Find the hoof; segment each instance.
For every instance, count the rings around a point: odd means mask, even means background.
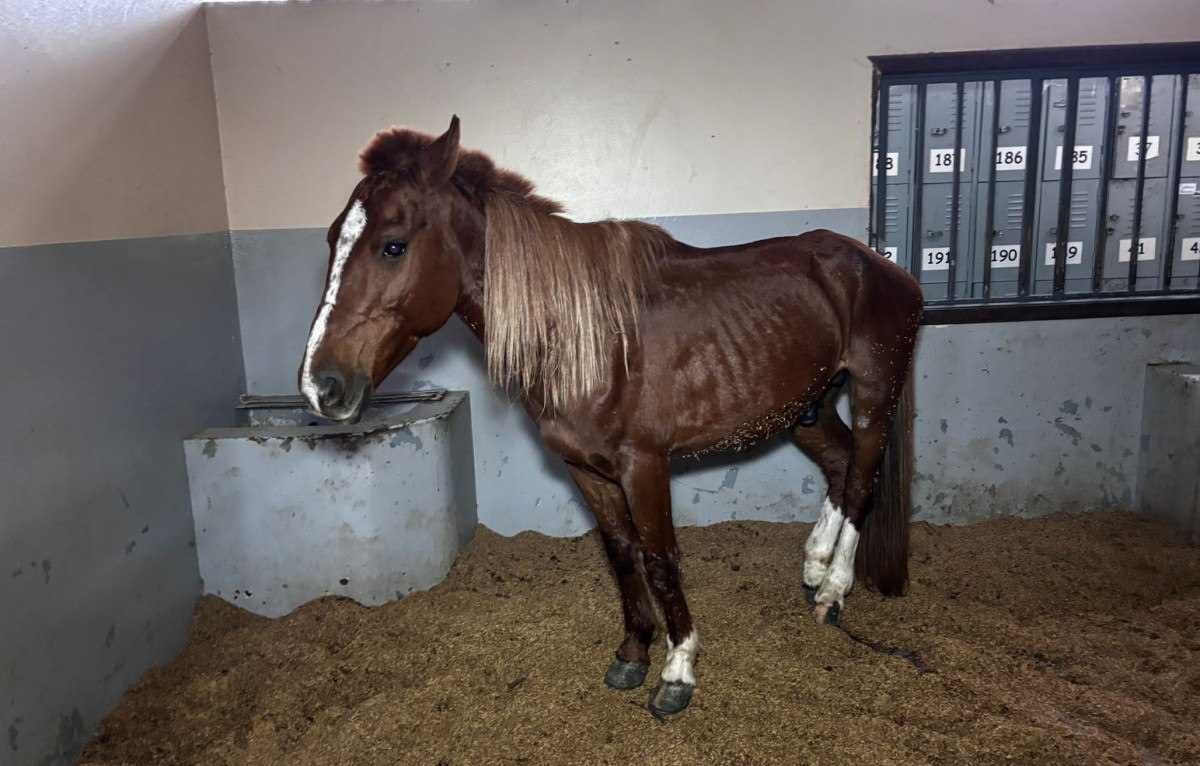
[[[623,690],[633,689],[642,685],[649,669],[649,665],[644,663],[629,662],[618,659],[613,660],[606,673],[604,681],[607,686],[614,689]]]
[[[840,606],[836,603],[832,604],[816,604],[813,613],[817,624],[833,625],[837,625],[840,617]]]
[[[673,715],[681,712],[687,708],[691,701],[694,690],[694,685],[678,682],[664,682],[660,683],[648,704],[649,711],[657,717]]]
[[[806,584],[802,584],[805,599],[809,606],[816,606],[816,588]]]

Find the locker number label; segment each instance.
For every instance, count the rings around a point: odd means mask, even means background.
[[[1139,159],[1139,152],[1144,143],[1136,136],[1132,136],[1128,138],[1126,160],[1129,162],[1137,162]],[[1149,135],[1145,142],[1147,160],[1154,159],[1159,156],[1159,136],[1155,135]]]
[[[885,169],[885,175],[891,177],[898,176],[899,152],[888,152],[886,156],[886,161],[882,163]],[[876,169],[877,175],[881,164],[879,154],[876,150],[873,155],[873,159]]]
[[[955,171],[954,154],[953,148],[930,150],[929,173],[949,173]],[[964,147],[959,153],[960,164],[965,166],[966,158],[966,151]]]
[[[922,265],[921,267],[923,271],[935,271],[948,270],[950,261],[950,251],[948,247],[922,248]]]
[[[1073,160],[1072,164],[1074,170],[1091,170],[1094,152],[1092,145],[1076,145],[1073,150]],[[1063,148],[1060,144],[1056,150],[1054,170],[1062,170],[1062,162]]]
[[[991,268],[1015,268],[1019,266],[1021,245],[1000,245],[991,247]]]
[[[1200,161],[1200,136],[1196,137],[1187,137],[1185,156],[1186,161]]]
[[[1200,237],[1182,238],[1182,243],[1181,260],[1188,261],[1195,261],[1200,260]]]
[[[996,148],[995,155],[995,171],[1025,170],[1026,146],[1002,146]]]
[[[1138,253],[1138,261],[1151,261],[1155,259],[1156,249],[1156,237],[1139,238]],[[1133,239],[1130,238],[1119,240],[1118,249],[1118,258],[1119,262],[1129,262]]]
[[[1178,194],[1182,196],[1193,196],[1197,194],[1197,182],[1186,182],[1180,184],[1178,190]]]
[[[1066,264],[1071,265],[1077,265],[1082,264],[1082,241],[1068,241],[1066,245],[1067,254],[1066,259]],[[1045,258],[1045,266],[1055,266],[1055,243],[1049,243],[1046,245]]]
[[[880,252],[884,258],[894,263],[897,263],[898,253],[898,248],[893,246],[893,247],[883,247]]]

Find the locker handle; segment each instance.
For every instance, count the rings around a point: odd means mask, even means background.
[[[1011,132],[1011,126],[1005,125],[999,129],[999,134],[1006,134]]]
[[[1106,227],[1106,233],[1107,235],[1111,235],[1116,232],[1115,228],[1110,226],[1111,227]]]
[[[1124,133],[1126,129],[1126,125],[1118,125],[1116,128],[1116,134],[1120,134]]]
[[[1130,117],[1133,113],[1131,111],[1122,110],[1120,113],[1121,117],[1126,118]]]
[[[948,129],[943,127],[936,127],[931,129],[931,135],[936,136],[940,136],[945,135],[948,131]]]
[[[1053,102],[1053,107],[1061,109],[1061,108],[1065,108],[1066,103],[1066,99],[1061,99]]]
[[[1048,229],[1048,234],[1051,235],[1056,235],[1057,233],[1057,227],[1052,227]]]
[[[1119,214],[1109,214],[1108,220],[1114,223],[1119,222],[1120,218]]]
[[[1060,125],[1056,127],[1056,131],[1059,133],[1064,133],[1065,131],[1065,127],[1064,125]]]
[[[929,238],[940,238],[945,232],[941,230],[927,230],[926,235]]]

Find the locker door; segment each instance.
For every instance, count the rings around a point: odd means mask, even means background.
[[[954,177],[955,161],[953,156],[955,141],[957,97],[955,84],[949,83],[927,85],[926,95],[925,138],[924,156],[921,160],[924,183],[951,183]],[[962,184],[974,181],[977,152],[980,99],[980,82],[964,83],[963,125],[960,157],[963,161],[961,179]]]
[[[1029,138],[1031,95],[1029,80],[1009,80],[1001,82],[998,139],[994,141],[991,133],[992,125],[991,121],[994,97],[992,83],[984,83],[982,105],[980,116],[980,147],[977,178],[982,184],[987,182],[989,169],[987,164],[990,158],[996,164],[995,178],[997,182],[1024,179]]]
[[[1136,185],[1136,180],[1122,179],[1109,182],[1107,218],[1105,222],[1107,237],[1105,245],[1103,291],[1123,291],[1128,289],[1129,258],[1133,243],[1132,238]],[[1144,184],[1142,218],[1139,241],[1137,290],[1158,289],[1161,283],[1162,248],[1165,242],[1165,179],[1147,178]]]
[[[1094,267],[1096,221],[1098,202],[1099,180],[1083,179],[1072,183],[1072,188],[1067,246],[1066,292],[1090,292]],[[1037,249],[1032,255],[1036,265],[1034,293],[1047,296],[1053,292],[1055,247],[1057,235],[1059,184],[1055,182],[1043,182],[1040,195],[1037,231]]]
[[[990,253],[991,265],[991,293],[993,297],[1017,295],[1020,257],[1024,194],[1024,181],[1005,181],[997,182],[993,207],[993,239]],[[983,297],[983,256],[986,246],[986,208],[987,196],[986,183],[978,184],[975,242],[972,260],[972,297]]]
[[[1102,151],[1105,109],[1107,101],[1107,80],[1103,78],[1080,78],[1075,142],[1073,179],[1091,179],[1100,177],[1102,168],[1100,160]],[[1062,146],[1064,138],[1067,86],[1066,80],[1053,80],[1045,83],[1043,121],[1045,128],[1043,143],[1043,180],[1059,180],[1062,160]]]
[[[886,164],[887,185],[911,183],[913,163],[912,158],[913,124],[916,89],[915,85],[898,85],[890,87],[888,112],[886,116],[888,160]],[[880,167],[878,125],[873,132],[877,167]]]
[[[910,187],[906,184],[889,185],[886,189],[887,203],[885,213],[885,226],[879,245],[880,252],[894,262],[911,271],[911,254],[908,244],[910,233]]]
[[[1186,177],[1181,179],[1177,190],[1179,194],[1178,202],[1176,239],[1173,251],[1173,260],[1171,289],[1197,289],[1200,275],[1200,177]]]
[[[1200,177],[1200,75],[1191,75],[1189,79],[1188,92],[1188,108],[1185,116],[1184,139],[1184,155],[1181,166],[1181,176],[1189,180],[1195,180]]]
[[[948,283],[953,193],[951,184],[931,184],[922,187],[921,241],[918,249],[915,245],[913,255],[920,259],[920,278],[926,299],[940,299],[948,297]],[[970,283],[971,260],[968,255],[971,249],[972,235],[974,185],[962,184],[959,191],[959,211],[958,250],[956,270],[956,295],[965,295]]]
[[[1175,76],[1153,76],[1151,80],[1151,98],[1145,169],[1146,177],[1165,177],[1169,168],[1169,157],[1176,104]],[[1113,168],[1113,178],[1136,178],[1140,142],[1141,118],[1144,96],[1144,82],[1142,77],[1123,77],[1120,86],[1120,102],[1116,125],[1115,154]]]

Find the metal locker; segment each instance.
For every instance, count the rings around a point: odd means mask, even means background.
[[[1092,179],[1101,177],[1105,110],[1108,99],[1106,78],[1080,78],[1079,86],[1073,170],[1072,179]],[[1042,141],[1043,180],[1059,180],[1065,127],[1067,82],[1064,78],[1045,82],[1043,97],[1043,117],[1044,133]]]
[[[1018,279],[1020,259],[1024,202],[1024,181],[1003,181],[996,184],[993,206],[993,238],[990,252],[991,268],[991,297],[1018,295]],[[983,255],[987,249],[986,232],[987,184],[981,182],[978,186],[976,210],[976,219],[971,271],[972,284],[971,297],[983,298],[984,259]]]
[[[884,229],[878,245],[879,251],[894,262],[911,271],[911,255],[908,243],[910,232],[910,188],[906,183],[886,186],[886,203]]]
[[[1158,75],[1151,78],[1151,96],[1145,168],[1145,177],[1165,177],[1169,169],[1169,159],[1176,103],[1175,76]],[[1136,178],[1144,96],[1144,77],[1120,77],[1120,102],[1116,121],[1115,152],[1112,178]]]
[[[920,243],[913,245],[913,256],[919,259],[920,279],[926,299],[943,299],[948,297],[953,191],[951,184],[930,184],[922,188]],[[960,185],[959,196],[957,251],[955,270],[956,296],[967,295],[971,273],[971,260],[969,256],[973,233],[973,185],[964,184]]]
[[[887,141],[887,162],[882,164],[878,154],[880,144],[878,126],[873,130],[875,158],[878,167],[886,168],[886,185],[911,183],[913,165],[912,156],[916,91],[916,85],[896,85],[889,88],[889,105],[886,117]],[[882,103],[882,89],[879,98]]]
[[[952,83],[929,84],[926,89],[924,156],[921,160],[924,183],[953,183],[956,164],[954,157],[956,134],[957,101],[956,84]],[[971,82],[963,84],[963,122],[960,152],[962,167],[960,178],[962,183],[973,182],[978,148],[978,131],[981,83]]]
[[[1132,248],[1136,180],[1122,179],[1109,182],[1105,224],[1106,236],[1103,270],[1102,291],[1124,291],[1128,289],[1129,252]],[[1137,290],[1157,289],[1161,286],[1162,260],[1161,256],[1166,239],[1165,178],[1146,178],[1144,184],[1141,225],[1139,234]]]
[[[1177,227],[1172,259],[1172,275],[1170,289],[1195,289],[1200,286],[1200,204],[1200,177],[1185,177],[1180,179],[1178,187]]]
[[[1187,112],[1185,116],[1183,149],[1184,153],[1181,164],[1181,176],[1194,180],[1200,177],[1200,75],[1191,75],[1189,78],[1187,104]]]
[[[1093,279],[1099,183],[1099,179],[1082,179],[1072,182],[1067,249],[1066,279],[1064,288],[1067,293],[1090,292]],[[1040,295],[1052,294],[1054,285],[1055,248],[1057,237],[1058,207],[1060,186],[1058,182],[1044,182],[1040,193],[1036,248],[1033,257],[1035,277],[1034,293]]]
[[[1001,94],[998,117],[998,140],[992,140],[992,120],[994,96],[993,82],[983,83],[982,108],[980,114],[980,133],[977,174],[979,182],[987,184],[989,169],[988,164],[989,158],[995,163],[995,178],[997,182],[1023,179],[1028,158],[1031,98],[1031,87],[1029,80],[1005,80],[1000,83]]]

